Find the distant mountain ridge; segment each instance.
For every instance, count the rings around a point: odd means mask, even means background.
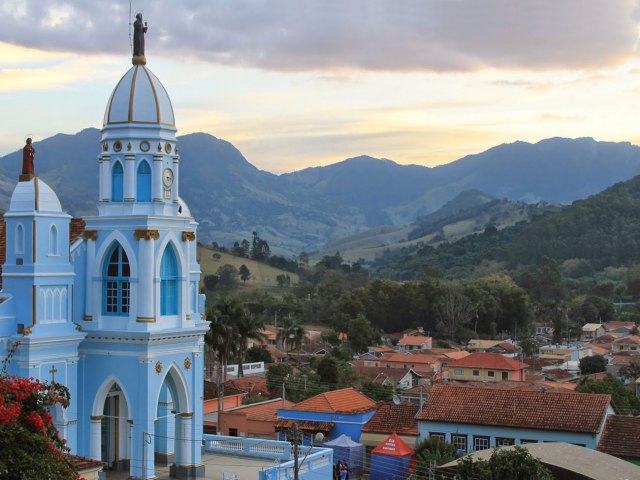
[[[199,240],[204,243],[215,241],[224,245],[243,238],[250,238],[253,231],[269,242],[274,252],[284,254],[316,250],[326,243],[382,225],[406,225],[435,211],[464,191],[477,189],[496,198],[530,202],[569,203],[596,193],[617,182],[628,179],[640,173],[640,148],[629,143],[598,142],[590,138],[570,139],[552,138],[533,144],[518,142],[498,146],[481,153],[467,156],[449,164],[432,168],[415,165],[399,165],[391,160],[360,156],[330,165],[277,175],[256,168],[230,143],[204,133],[195,133],[179,137],[181,161],[180,193],[200,224]],[[36,172],[58,192],[65,209],[74,215],[95,214],[98,188],[99,129],[90,128],[73,135],[59,134],[36,143]],[[17,151],[0,158],[0,208],[6,208],[21,166],[21,152]]]

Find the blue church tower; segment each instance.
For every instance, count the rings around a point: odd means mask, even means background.
[[[11,373],[67,384],[71,392],[71,405],[66,411],[54,412],[54,420],[73,453],[104,462],[110,468],[129,471],[131,478],[155,478],[155,464],[171,465],[172,475],[178,478],[195,478],[205,475],[201,459],[203,384],[203,344],[208,325],[204,320],[204,296],[199,294],[200,268],[196,258],[196,224],[179,193],[179,157],[173,108],[164,86],[147,67],[144,55],[135,55],[132,66],[117,84],[107,103],[98,158],[99,182],[98,215],[85,218],[86,226],[81,236],[69,242],[70,215],[65,214],[55,193],[35,175],[21,175],[6,216],[7,258],[3,270],[3,291],[0,295],[0,341],[7,351],[17,342],[21,342],[10,365]]]

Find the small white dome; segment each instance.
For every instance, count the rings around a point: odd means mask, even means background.
[[[184,200],[180,197],[178,197],[179,212],[179,216],[188,217],[192,217],[191,212],[188,206]]]
[[[155,75],[143,65],[135,65],[125,74],[116,86],[108,102],[104,118],[103,126],[128,123],[159,124],[175,127],[175,122],[173,110],[169,97],[164,87]]]
[[[13,192],[10,203],[9,212],[29,212],[33,211],[50,212],[62,212],[62,206],[55,192],[43,181],[35,176],[32,180],[19,182]]]

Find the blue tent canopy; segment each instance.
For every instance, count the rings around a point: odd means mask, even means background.
[[[365,448],[363,444],[354,441],[348,436],[343,434],[333,440],[326,442],[322,445],[333,449],[333,459],[335,464],[339,461],[347,463],[351,472],[351,476],[356,477],[361,475],[364,465],[364,454]]]

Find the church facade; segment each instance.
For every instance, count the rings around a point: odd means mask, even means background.
[[[155,478],[155,464],[173,465],[172,474],[180,478],[192,478],[205,474],[201,461],[204,333],[209,329],[204,316],[204,296],[199,294],[200,268],[196,256],[196,223],[179,193],[180,156],[172,104],[163,85],[146,66],[146,59],[139,55],[113,90],[105,112],[100,146],[96,144],[99,185],[96,216],[85,217],[83,228],[76,232],[77,223],[63,209],[54,191],[34,173],[23,171],[5,214],[6,252],[0,296],[0,346],[5,356],[14,351],[8,369],[10,374],[62,383],[71,390],[71,406],[51,413],[59,432],[67,441],[72,453],[104,462],[108,467],[129,471],[132,478]],[[89,158],[86,168],[97,168]]]

